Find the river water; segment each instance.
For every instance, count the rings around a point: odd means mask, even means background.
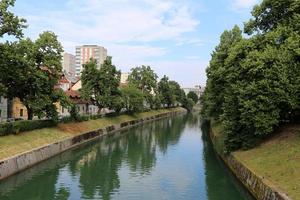
[[[195,115],[183,115],[148,123],[119,133],[112,136],[108,136],[64,153],[0,182],[0,200],[32,200],[95,199],[162,200],[244,200],[251,199],[222,163],[217,157],[206,135],[206,128],[201,127],[201,123],[199,117]]]

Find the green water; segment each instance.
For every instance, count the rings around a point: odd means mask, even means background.
[[[244,191],[217,158],[210,144],[202,132],[200,120],[197,116],[185,115],[149,123],[85,145],[57,156],[10,178],[0,182],[0,200],[21,200],[84,199],[102,199],[155,200],[166,199],[175,200],[179,199],[186,200],[194,199],[205,200],[243,200],[248,198]]]

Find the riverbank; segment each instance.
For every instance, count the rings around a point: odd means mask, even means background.
[[[292,125],[281,128],[275,136],[267,140],[255,148],[245,151],[238,151],[234,152],[228,156],[224,156],[220,151],[223,139],[221,126],[213,122],[211,127],[212,133],[212,139],[218,152],[233,172],[249,190],[257,199],[280,199],[288,200],[286,199],[300,200],[300,141],[300,125]]]
[[[60,124],[56,127],[40,129],[22,133],[18,135],[13,135],[5,136],[0,138],[0,180],[26,168],[60,153],[77,145],[105,134],[110,133],[149,121],[185,112],[187,111],[182,108],[172,108],[170,109],[164,109],[140,113],[135,115],[122,115],[115,117],[106,117],[99,119],[76,123]]]

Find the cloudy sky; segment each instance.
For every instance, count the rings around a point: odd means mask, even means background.
[[[133,67],[143,65],[150,65],[161,76],[165,74],[185,87],[192,87],[198,84],[204,85],[206,80],[205,70],[210,59],[211,52],[218,43],[220,34],[226,29],[230,29],[236,24],[241,25],[250,18],[251,8],[260,0],[138,0],[17,0],[13,11],[18,15],[26,18],[29,26],[25,31],[25,36],[35,39],[41,31],[49,30],[54,31],[58,36],[66,52],[75,54],[75,45],[96,44],[106,47],[116,66],[124,72],[128,72]]]

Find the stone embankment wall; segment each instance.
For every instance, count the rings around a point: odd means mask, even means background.
[[[230,169],[233,173],[248,190],[256,199],[261,200],[292,200],[287,195],[282,192],[277,188],[271,185],[272,184],[262,177],[258,176],[247,167],[240,162],[232,155],[228,155],[226,156],[218,152],[217,152],[222,159],[225,163]],[[215,139],[212,129],[210,133],[213,143],[215,143],[216,137]]]
[[[133,120],[110,126],[76,136],[51,144],[23,153],[7,159],[0,161],[0,180],[1,180],[30,167],[40,162],[50,158],[63,152],[69,149],[108,134],[112,134],[118,131],[127,129],[131,127],[139,125],[145,122],[156,120],[167,117],[175,116],[176,115],[185,113],[185,111],[169,111],[171,112],[156,115],[135,120]]]

